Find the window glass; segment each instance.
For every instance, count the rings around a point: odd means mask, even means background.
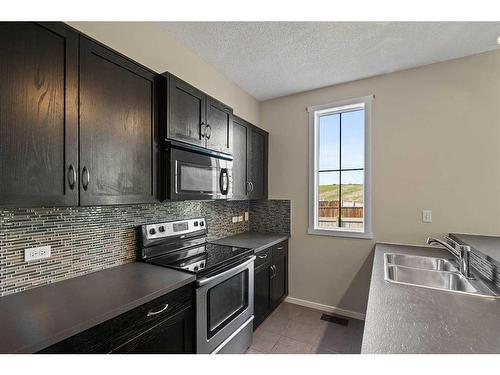
[[[341,169],[364,168],[364,110],[359,110],[355,111],[342,113],[341,130]]]
[[[334,114],[330,115],[324,115],[319,117],[319,143],[318,141],[319,149],[319,166],[320,170],[324,170],[339,169],[340,165],[340,114]]]
[[[355,171],[342,171],[341,176],[341,184],[340,188],[341,192],[341,227],[354,230],[363,230],[364,218],[364,171],[360,170]]]
[[[339,192],[340,172],[319,172],[319,190],[318,195],[319,199],[318,206],[318,227],[324,229],[339,228]]]

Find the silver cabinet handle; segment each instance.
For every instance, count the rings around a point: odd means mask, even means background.
[[[77,178],[76,170],[72,164],[71,163],[69,167],[68,182],[69,186],[72,191],[74,189]]]
[[[277,250],[282,250],[285,248],[281,246],[282,247],[277,247]]]
[[[254,189],[254,187],[253,182],[249,182],[250,184],[250,191],[253,191]]]
[[[82,172],[82,186],[85,191],[87,190],[90,182],[90,175],[89,171],[86,166],[84,166]]]
[[[147,317],[149,317],[157,315],[163,312],[168,308],[169,304],[168,303],[164,305],[164,307],[157,311],[150,311],[147,313]]]
[[[271,265],[271,272],[272,270],[271,278],[274,278],[276,274],[275,271],[275,265]]]
[[[208,123],[206,126],[206,138],[209,139],[210,139],[211,135],[211,127]]]
[[[251,186],[249,181],[247,181],[247,193],[251,192]]]
[[[200,124],[200,128],[201,138],[204,138],[206,134],[206,126],[204,122],[203,122]]]
[[[257,256],[261,259],[266,259],[268,256],[268,254],[264,254],[263,255],[259,255]]]

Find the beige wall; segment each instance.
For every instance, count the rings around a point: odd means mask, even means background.
[[[365,311],[371,266],[369,257],[376,240],[414,244],[423,244],[428,235],[442,235],[451,231],[500,234],[500,51],[497,51],[311,91],[268,101],[261,103],[261,125],[270,131],[269,190],[271,198],[287,198],[292,200],[292,232],[290,262],[290,296],[359,312]],[[372,134],[373,194],[373,219],[374,241],[307,235],[308,215],[308,121],[305,107],[370,94],[374,94]],[[432,209],[433,223],[421,223],[421,209]]]
[[[168,71],[199,88],[203,91],[230,106],[234,109],[234,113],[255,124],[259,125],[259,104],[257,100],[220,74],[215,68],[204,61],[192,51],[171,37],[153,22],[68,22],[68,24],[95,39],[124,54],[155,71],[161,73]]]

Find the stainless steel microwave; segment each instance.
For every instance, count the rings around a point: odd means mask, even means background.
[[[168,142],[166,148],[166,167],[168,171],[166,184],[167,198],[171,200],[198,200],[221,199],[228,199],[232,197],[232,157],[224,154],[213,152],[203,149],[185,145],[175,142]]]

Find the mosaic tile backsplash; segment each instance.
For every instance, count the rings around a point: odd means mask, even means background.
[[[286,234],[291,234],[291,207],[290,200],[266,200],[264,201],[250,201],[250,208],[251,215],[250,226],[250,231],[259,232],[268,232]]]
[[[249,231],[250,227],[249,222],[232,223],[231,216],[238,216],[249,210],[251,204],[247,201],[187,201],[156,204],[115,206],[48,208],[0,208],[0,296],[12,293],[134,261],[136,257],[136,227],[143,224],[185,218],[206,217],[209,230],[209,240]],[[24,262],[24,248],[51,245],[51,258],[28,262]],[[250,220],[258,218],[250,213]]]

